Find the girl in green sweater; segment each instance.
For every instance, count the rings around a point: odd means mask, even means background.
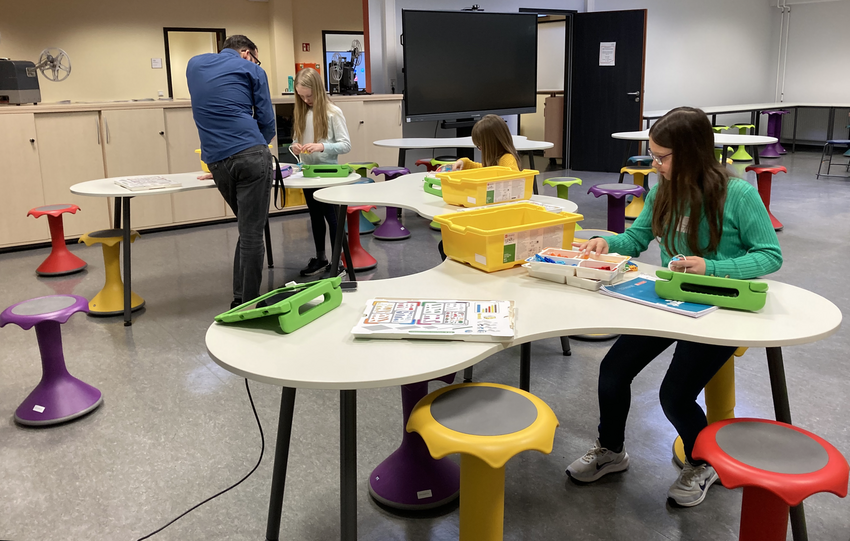
[[[681,106],[669,112],[651,127],[648,147],[661,180],[649,191],[643,211],[625,233],[605,239],[596,238],[582,244],[581,251],[639,256],[653,239],[660,243],[662,263],[675,271],[742,279],[749,279],[775,272],[782,264],[781,249],[767,212],[755,188],[743,180],[729,177],[725,169],[714,158],[714,139],[710,122],[702,110]],[[630,463],[624,445],[625,429],[630,403],[630,385],[635,376],[669,346],[675,343],[673,358],[661,385],[659,396],[663,411],[682,439],[687,460],[677,480],[668,490],[668,498],[678,505],[688,507],[701,503],[718,476],[709,464],[691,458],[696,436],[707,424],[705,414],[695,399],[708,382],[733,354],[735,347],[710,345],[666,338],[622,335],[606,355],[600,367],[598,390],[600,417],[597,442],[586,454],[569,465],[566,474],[577,482],[592,482],[609,473],[625,471]]]

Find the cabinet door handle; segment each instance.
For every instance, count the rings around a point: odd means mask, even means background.
[[[164,135],[165,132],[163,131],[159,131],[159,135]]]
[[[108,124],[108,119],[104,118],[105,125],[106,129],[106,143],[109,144],[110,142],[110,132]]]
[[[99,145],[101,144],[100,127],[97,117],[96,120],[96,134],[97,144]]]
[[[35,143],[35,139],[34,138],[30,138],[29,141],[32,145],[33,144]]]

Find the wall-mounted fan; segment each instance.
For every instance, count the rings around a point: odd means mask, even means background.
[[[329,69],[329,78],[331,82],[331,92],[343,94],[356,94],[358,91],[358,83],[356,80],[356,68],[362,61],[363,49],[360,40],[353,40],[351,46],[350,55],[350,59],[345,58],[341,53],[334,53]]]
[[[59,48],[47,48],[42,51],[38,62],[35,66],[44,77],[50,81],[56,82],[60,82],[64,80],[70,75],[71,69],[71,62],[69,57],[65,51]]]

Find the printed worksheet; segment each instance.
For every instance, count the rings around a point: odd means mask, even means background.
[[[362,315],[352,331],[355,336],[361,338],[410,338],[475,341],[506,341],[514,338],[514,301],[436,300],[373,299],[368,301]]]

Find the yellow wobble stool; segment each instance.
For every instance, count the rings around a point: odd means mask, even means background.
[[[743,356],[748,348],[740,346],[718,372],[714,376],[705,387],[705,393],[706,415],[708,424],[727,419],[731,419],[735,417],[734,411],[736,403],[735,394],[735,358]],[[683,442],[678,435],[673,445],[674,460],[680,467],[684,464],[685,456]]]
[[[432,457],[439,459],[454,453],[461,453],[460,482],[460,541],[497,541],[503,539],[505,463],[511,458],[524,450],[536,450],[547,454],[552,451],[555,430],[559,424],[551,408],[538,398],[520,389],[493,383],[465,383],[445,387],[427,395],[414,408],[407,423],[407,432],[418,432],[425,442]]]
[[[124,297],[120,266],[120,243],[124,237],[121,229],[108,229],[96,231],[82,235],[78,241],[89,246],[100,243],[103,248],[105,271],[105,283],[103,289],[89,301],[89,314],[94,315],[108,316],[124,314]],[[138,295],[131,292],[131,310],[135,311],[143,307],[146,302]],[[141,236],[135,231],[130,231],[130,241],[133,242]]]

